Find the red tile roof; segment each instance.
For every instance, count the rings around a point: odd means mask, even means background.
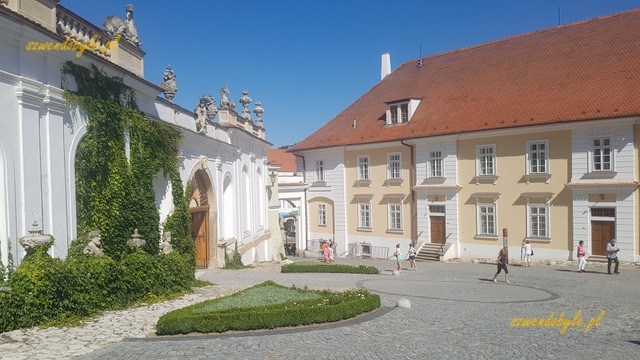
[[[297,171],[296,162],[296,158],[294,154],[288,153],[286,149],[268,149],[267,156],[269,163],[274,164],[278,164],[282,167],[277,171],[282,172],[290,172],[294,173]]]
[[[344,145],[369,143],[494,129],[640,115],[640,9],[534,32],[424,58],[422,67],[417,60],[406,62],[321,128],[293,147],[292,151]],[[408,98],[421,98],[421,102],[409,123],[385,127],[386,102]],[[352,128],[355,119],[356,127]]]

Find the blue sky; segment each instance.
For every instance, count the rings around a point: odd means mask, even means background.
[[[164,68],[170,63],[176,74],[180,90],[173,101],[188,109],[194,109],[200,95],[210,93],[219,101],[219,89],[226,84],[231,89],[231,98],[238,104],[242,89],[248,89],[253,101],[261,101],[265,110],[263,117],[268,139],[276,147],[293,144],[300,141],[334,117],[377,83],[380,79],[380,55],[385,52],[391,53],[392,70],[407,61],[419,58],[421,45],[423,56],[435,54],[558,25],[558,7],[562,24],[588,19],[640,7],[640,0],[538,0],[534,1],[490,0],[473,1],[381,0],[333,1],[289,0],[239,1],[195,0],[114,0],[108,1],[62,0],[61,4],[100,27],[106,16],[115,15],[124,17],[125,5],[133,2],[135,22],[145,53],[145,78],[159,84]]]

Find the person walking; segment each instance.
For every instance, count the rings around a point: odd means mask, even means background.
[[[523,244],[524,262],[524,266],[530,267],[531,265],[531,256],[533,255],[533,251],[532,246],[529,242],[528,240]]]
[[[505,283],[509,283],[508,277],[507,258],[507,253],[506,248],[502,248],[499,252],[497,259],[497,271],[495,275],[494,274],[493,282],[497,282],[497,277],[500,273],[503,269],[504,270],[505,276]]]
[[[414,243],[411,243],[409,249],[408,255],[410,262],[410,266],[411,270],[417,270],[416,259],[416,250],[414,246]]]
[[[396,248],[393,254],[395,256],[397,264],[397,271],[401,271],[401,257],[400,244],[398,244],[397,243]]]
[[[619,264],[618,255],[619,249],[617,245],[616,246],[616,241],[615,239],[611,239],[611,240],[607,245],[607,250],[608,270],[608,274],[612,274],[611,271],[611,266],[612,262],[615,262],[615,266],[614,273],[619,274]]]
[[[584,242],[584,241],[580,240],[579,243],[577,250],[578,266],[578,272],[585,272],[586,260],[585,256],[586,254],[583,246]]]

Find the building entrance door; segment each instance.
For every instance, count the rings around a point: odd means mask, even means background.
[[[445,216],[430,216],[431,239],[431,243],[444,244],[446,240],[445,231]]]
[[[607,255],[606,252],[607,245],[614,236],[614,228],[615,222],[609,221],[592,221],[591,224],[592,232],[591,236],[592,244],[591,248],[592,255],[605,256]]]
[[[209,247],[207,243],[209,236],[209,206],[204,207],[198,207],[190,208],[192,219],[191,230],[195,245],[195,256],[196,268],[207,268],[209,261]]]

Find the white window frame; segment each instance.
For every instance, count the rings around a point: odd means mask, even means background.
[[[370,159],[369,155],[361,155],[357,157],[357,177],[358,181],[370,181],[371,179],[370,164]]]
[[[398,105],[399,111],[398,123],[407,123],[409,119],[409,103],[407,102],[408,103],[403,103]]]
[[[358,223],[360,229],[372,229],[371,202],[359,202],[358,205]]]
[[[545,174],[549,174],[549,145],[547,140],[542,140],[538,141],[531,141],[527,142],[527,170],[526,174],[536,175],[537,174],[543,175]],[[544,146],[544,150],[540,150],[540,146]],[[541,159],[545,163],[539,164]],[[544,167],[544,170],[540,170],[541,167]],[[536,149],[532,149],[535,145]]]
[[[477,227],[476,232],[478,236],[483,237],[497,237],[498,221],[497,206],[495,202],[491,203],[476,203],[477,213]],[[486,226],[487,231],[483,231],[484,226],[483,221],[484,223],[483,216],[489,216],[493,218],[492,225],[489,221]],[[494,226],[493,227],[493,232],[489,232],[490,225]],[[487,210],[492,210],[489,212],[485,211]]]
[[[440,178],[444,177],[444,159],[442,150],[429,150],[428,167],[428,177],[435,178]],[[438,154],[440,156],[433,156]]]
[[[476,176],[497,176],[497,167],[496,144],[485,144],[476,146]],[[483,165],[485,165],[485,158],[491,158],[491,171],[483,171]],[[486,149],[491,149],[491,155],[486,155]]]
[[[602,136],[600,137],[593,137],[591,140],[590,160],[591,172],[614,172],[614,141],[612,136]],[[609,153],[609,161],[605,163],[602,159],[605,155],[597,154],[606,149],[608,149]],[[600,156],[601,160],[596,162],[596,156]],[[608,169],[604,169],[602,165],[607,165],[610,167]],[[594,143],[599,140],[601,143],[599,146]],[[602,144],[606,141],[610,143],[606,146]],[[600,165],[600,169],[597,169],[598,165]]]
[[[527,238],[534,239],[549,239],[550,223],[550,206],[546,203],[527,203]],[[543,219],[544,223],[542,229],[540,226],[540,221],[534,219]],[[544,214],[540,214],[539,210],[544,209]],[[545,233],[541,235],[541,231]]]
[[[323,182],[325,181],[324,166],[324,161],[322,160],[316,160],[315,177],[316,181]]]
[[[390,105],[389,110],[390,117],[389,122],[390,125],[396,125],[400,123],[401,123],[399,113],[399,106],[400,105],[396,104],[394,105]]]
[[[388,230],[393,231],[403,231],[403,212],[401,203],[388,203]]]
[[[318,226],[327,226],[326,217],[326,204],[319,204],[318,207]]]
[[[402,153],[397,152],[395,153],[387,153],[387,180],[398,180],[402,179]],[[393,156],[398,156],[397,160],[392,160]],[[396,177],[393,171],[397,169],[397,175]]]

